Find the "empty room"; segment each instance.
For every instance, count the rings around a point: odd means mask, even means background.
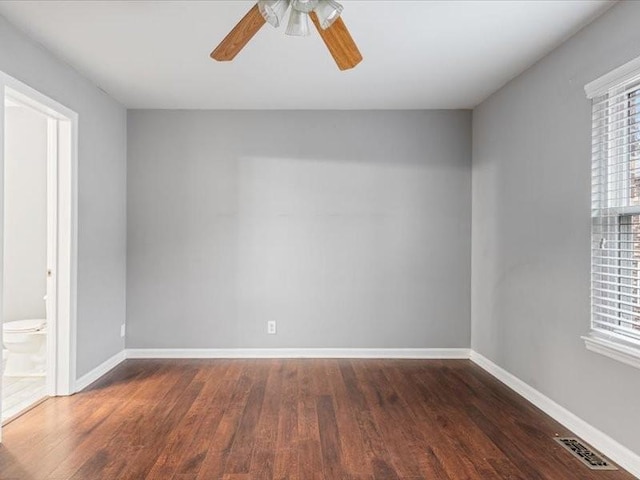
[[[631,480],[640,477],[640,0],[0,0],[0,311],[2,358],[0,389],[0,480]]]

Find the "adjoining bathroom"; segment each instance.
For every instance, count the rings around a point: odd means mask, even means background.
[[[2,356],[2,422],[8,421],[45,398],[47,391],[47,283],[48,227],[47,193],[48,117],[26,105],[7,100],[5,104],[4,207],[3,296],[2,315],[3,345]]]

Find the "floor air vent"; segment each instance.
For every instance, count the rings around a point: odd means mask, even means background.
[[[556,437],[555,440],[576,457],[589,468],[593,470],[619,470],[616,466],[603,456],[595,451],[575,437]]]

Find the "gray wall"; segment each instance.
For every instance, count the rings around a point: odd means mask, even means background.
[[[241,347],[468,347],[470,343],[470,111],[388,112],[300,112],[130,111],[128,121],[128,259],[127,348]],[[278,321],[278,335],[266,335],[266,320]]]
[[[4,270],[3,293],[3,321],[46,318],[44,296],[46,291],[47,245],[47,120],[45,116],[31,109],[23,107],[8,107],[5,112],[4,217],[4,237],[3,264]]]
[[[0,69],[79,113],[79,160],[78,183],[79,194],[78,231],[78,296],[77,375],[80,376],[123,349],[124,342],[120,335],[120,325],[125,320],[126,268],[126,109],[75,71],[18,31],[0,16]]]
[[[640,2],[622,2],[480,105],[473,114],[473,174],[472,347],[518,377],[636,452],[640,454],[640,406],[640,383],[637,369],[588,351],[580,337],[588,332],[590,315],[589,285],[590,271],[590,193],[591,109],[583,89],[585,84],[640,54]]]

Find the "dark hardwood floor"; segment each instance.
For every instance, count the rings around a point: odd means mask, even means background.
[[[4,443],[0,448],[0,479],[94,480],[98,479],[229,480],[285,479],[295,480],[541,479],[618,480],[634,478],[626,472],[592,472],[553,441],[554,435],[571,433],[469,361],[364,360],[129,360],[81,393],[71,397],[49,399],[4,428]]]

